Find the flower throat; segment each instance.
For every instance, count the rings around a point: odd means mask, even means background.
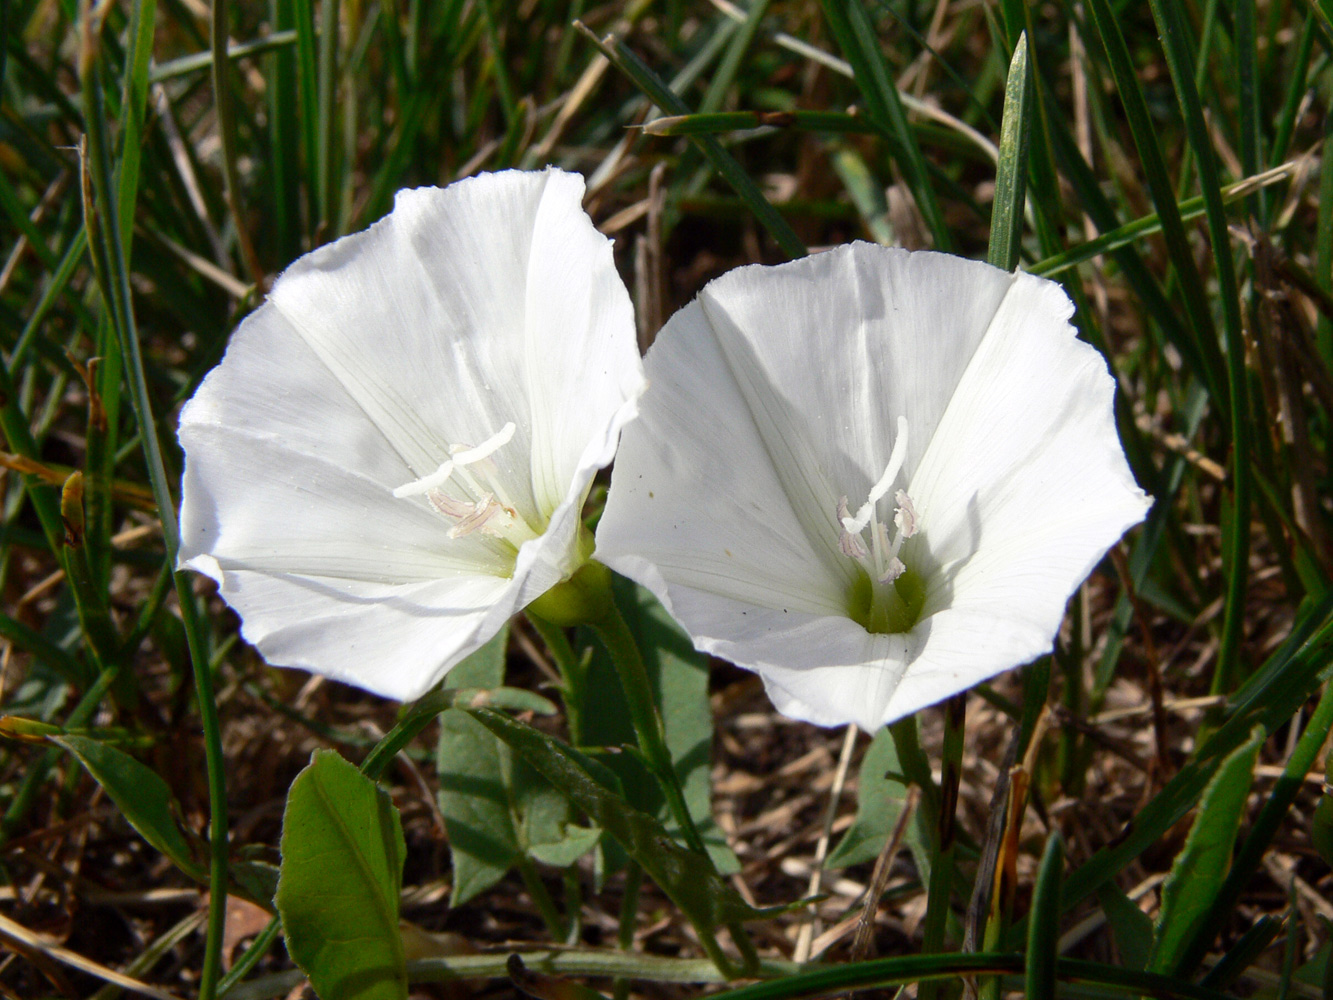
[[[847,594],[849,616],[869,632],[883,634],[907,632],[917,623],[924,603],[925,591],[924,580],[901,559],[904,543],[918,532],[918,517],[911,498],[901,489],[894,492],[895,508],[892,520],[895,530],[891,539],[886,524],[878,518],[877,505],[889,492],[902,469],[907,454],[908,428],[905,417],[898,417],[898,432],[884,473],[871,489],[867,501],[852,516],[846,495],[839,499],[835,513],[840,524],[839,547],[842,554],[858,562],[858,570]],[[863,535],[869,531],[869,546]]]

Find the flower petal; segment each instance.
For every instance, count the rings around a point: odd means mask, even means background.
[[[231,605],[242,610],[242,635],[274,666],[303,668],[402,701],[417,699],[437,683],[451,666],[490,638],[519,607],[519,583],[504,578],[474,577],[391,585],[363,581],[226,567],[208,555],[197,557],[190,565],[216,580]]]
[[[640,419],[625,431],[605,515],[598,529],[599,557],[615,568],[629,554],[662,566],[665,578],[722,596],[844,615],[856,565],[839,548],[838,500],[845,494],[857,508],[880,477],[893,450],[898,416],[906,417],[910,431],[906,469],[914,469],[966,365],[1012,281],[1008,274],[942,254],[919,254],[856,243],[775,268],[741,267],[711,282],[697,299],[671,318],[644,361],[652,387],[642,404]],[[939,294],[967,282],[967,295]]]

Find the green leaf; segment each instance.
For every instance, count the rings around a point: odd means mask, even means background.
[[[989,263],[1007,271],[1014,271],[1019,261],[1026,189],[1029,136],[1031,131],[1032,85],[1027,56],[1028,44],[1026,32],[1020,33],[1013,53],[1006,85],[995,193],[992,211],[988,257]]]
[[[470,715],[507,743],[602,828],[615,838],[697,928],[712,928],[765,916],[765,912],[750,907],[729,884],[716,874],[707,858],[676,843],[659,820],[631,806],[591,775],[580,754],[556,740],[491,709],[468,709]]]
[[[281,840],[281,872],[275,900],[283,922],[289,954],[307,975],[321,1000],[405,1000],[407,993],[405,958],[399,927],[399,897],[405,848],[399,817],[387,793],[333,751],[317,750],[289,789]]]
[[[1138,970],[1145,969],[1151,953],[1153,938],[1152,919],[1112,883],[1108,882],[1098,888],[1098,898],[1119,951],[1122,962],[1126,967]]]
[[[739,871],[739,863],[713,820],[711,806],[711,774],[713,717],[708,695],[708,670],[706,657],[695,650],[690,639],[649,591],[618,575],[612,581],[616,601],[637,641],[664,726],[666,743],[681,784],[687,807],[715,864],[724,874]],[[585,746],[636,746],[636,738],[622,684],[604,647],[589,634],[593,652],[586,682],[582,740]],[[673,833],[678,833],[658,784],[636,753],[601,756],[600,761],[618,777],[630,804],[663,820]]]
[[[437,763],[440,782],[439,803],[448,834],[453,870],[451,906],[461,905],[494,885],[526,855],[561,868],[570,865],[595,845],[601,831],[576,825],[567,799],[464,710],[450,707],[439,715],[441,730],[437,748]],[[503,682],[508,628],[449,672],[445,689],[464,688],[497,689]]]
[[[844,868],[878,858],[899,818],[908,789],[901,779],[902,770],[893,738],[888,729],[884,727],[876,734],[861,763],[858,781],[858,808],[853,822],[827,859],[826,866],[832,869]],[[908,828],[905,838],[915,858],[928,859],[928,847],[917,822]]]
[[[1221,765],[1203,793],[1198,812],[1183,850],[1176,859],[1163,886],[1160,911],[1155,930],[1155,947],[1149,965],[1150,971],[1173,972],[1194,926],[1207,918],[1228,869],[1237,833],[1249,792],[1259,751],[1266,737],[1262,727],[1255,727],[1249,740],[1229,755]]]
[[[87,737],[67,735],[51,738],[53,742],[73,753],[110,797],[133,827],[145,840],[193,878],[206,881],[207,873],[194,856],[173,815],[174,800],[168,785],[157,773],[124,752]]]
[[[1311,694],[1328,678],[1333,644],[1333,592],[1317,602],[1304,606],[1286,640],[1229,700],[1229,719],[1197,753],[1194,761],[1182,768],[1148,804],[1138,811],[1113,846],[1104,847],[1066,879],[1063,904],[1067,911],[1115,875],[1192,810],[1227,755],[1243,744],[1257,722],[1270,735],[1306,703]]]
[[[1026,997],[1030,1000],[1053,1000],[1056,994],[1057,964],[1059,949],[1060,888],[1064,864],[1064,850],[1063,841],[1058,831],[1051,834],[1047,841],[1034,887],[1032,908],[1028,924],[1028,943],[1025,966]]]

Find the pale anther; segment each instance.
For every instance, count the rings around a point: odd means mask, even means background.
[[[895,495],[895,501],[897,505],[894,516],[894,524],[904,539],[912,537],[917,532],[917,513],[911,499],[905,491],[899,489]]]
[[[849,517],[848,504],[848,497],[842,496],[837,504],[836,515],[843,528],[839,536],[839,548],[844,555],[856,559],[861,559],[866,557],[868,553],[865,545],[859,535],[848,530],[846,525],[853,520]]]

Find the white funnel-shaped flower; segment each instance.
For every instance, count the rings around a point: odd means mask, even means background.
[[[211,576],[242,619],[244,636],[274,665],[300,667],[405,701],[420,696],[514,613],[574,572],[589,555],[579,518],[593,475],[613,457],[621,428],[635,415],[644,383],[630,301],[612,261],[612,248],[580,207],[584,183],[576,175],[551,170],[484,175],[440,189],[401,191],[392,214],[365,230],[298,259],[277,281],[266,303],[239,326],[223,359],[182,412],[179,435],[187,455],[181,516],[182,564]]]
[[[716,280],[666,324],[644,362],[651,383],[639,420],[626,430],[597,537],[599,559],[653,590],[704,650],[760,673],[779,711],[823,726],[853,722],[871,730],[1050,651],[1069,596],[1126,528],[1141,520],[1150,502],[1131,477],[1113,422],[1113,382],[1099,353],[1074,337],[1071,303],[1056,283],[954,257],[856,244],[776,267],[743,267]]]

